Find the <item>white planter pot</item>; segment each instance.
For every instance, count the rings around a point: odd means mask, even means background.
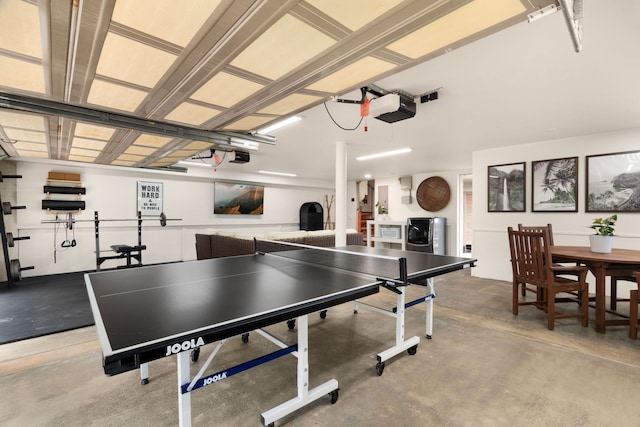
[[[601,253],[610,253],[612,249],[613,241],[614,237],[610,236],[590,235],[590,246],[592,252]]]

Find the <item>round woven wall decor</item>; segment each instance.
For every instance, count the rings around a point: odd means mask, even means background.
[[[427,211],[434,212],[443,209],[448,203],[450,199],[450,188],[447,182],[441,177],[435,176],[426,179],[422,181],[417,190],[416,196],[419,206]]]

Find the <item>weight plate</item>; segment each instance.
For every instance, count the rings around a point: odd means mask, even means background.
[[[21,279],[21,269],[20,262],[18,259],[14,259],[10,261],[10,271],[9,273],[13,282],[22,280]]]

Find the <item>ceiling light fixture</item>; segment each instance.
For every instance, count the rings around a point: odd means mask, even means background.
[[[412,149],[410,148],[403,148],[401,149],[395,150],[368,155],[357,157],[356,160],[366,160],[383,157],[401,154],[407,153],[412,151]]]
[[[271,132],[299,121],[302,119],[298,116],[291,116],[286,119],[282,120],[264,128],[258,130],[257,133],[263,135],[269,134]]]
[[[293,177],[297,177],[297,174],[292,173],[278,172],[273,171],[259,170],[258,172],[262,174],[275,175],[280,176]]]
[[[202,161],[197,162],[193,161],[188,161],[182,160],[175,163],[178,165],[189,167],[193,166],[196,167],[212,168],[215,165],[211,165],[213,164]]]

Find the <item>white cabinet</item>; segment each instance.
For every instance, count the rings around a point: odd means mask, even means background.
[[[391,221],[369,220],[367,222],[367,246],[373,246],[374,242],[382,244],[378,246],[392,247],[395,245],[400,245],[401,250],[406,250],[406,222],[402,221]],[[372,235],[372,228],[374,231],[374,235]]]

